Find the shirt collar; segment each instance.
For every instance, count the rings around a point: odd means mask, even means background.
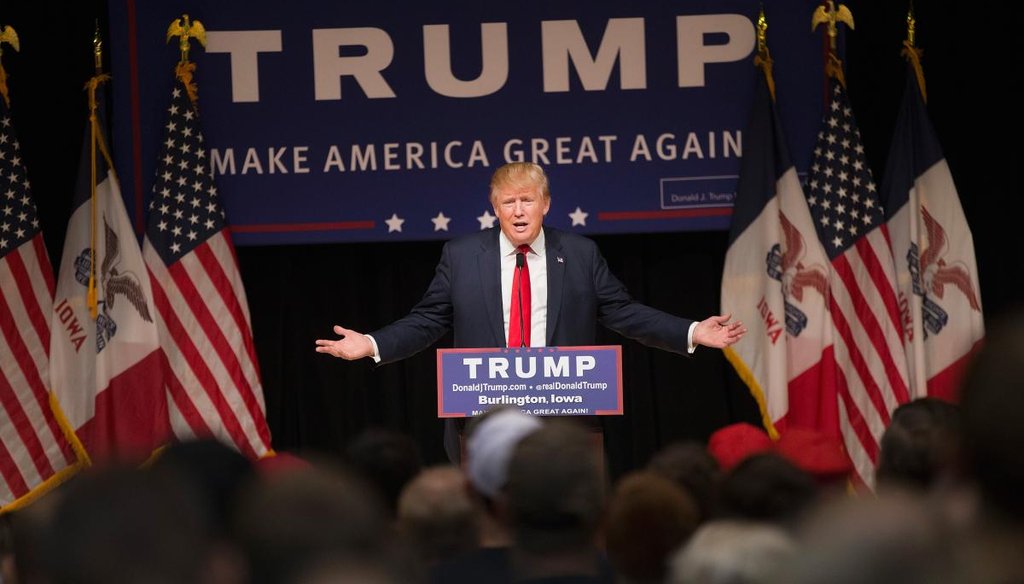
[[[517,249],[508,239],[504,232],[500,232],[499,243],[499,248],[502,257],[515,254]],[[533,242],[529,244],[533,253],[539,256],[543,256],[545,249],[545,232],[543,227]]]

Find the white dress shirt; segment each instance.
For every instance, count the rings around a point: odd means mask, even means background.
[[[547,273],[545,235],[542,229],[538,236],[530,245],[531,251],[526,256],[530,278],[531,300],[530,347],[545,347],[547,335],[546,326],[547,302]],[[505,334],[504,338],[507,343],[510,327],[510,315],[513,279],[516,268],[516,248],[502,232],[499,237],[499,249],[501,261],[501,280],[503,321]]]

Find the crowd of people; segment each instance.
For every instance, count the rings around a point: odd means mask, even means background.
[[[0,517],[0,564],[3,584],[342,583],[603,583],[616,584],[901,583],[1024,582],[1024,368],[1024,314],[1020,314],[992,333],[970,369],[956,404],[924,397],[896,408],[882,441],[872,488],[856,488],[840,458],[807,453],[822,445],[805,438],[788,447],[753,426],[739,424],[719,430],[705,442],[668,444],[643,467],[609,478],[592,430],[569,419],[545,419],[501,406],[473,419],[466,429],[464,458],[461,465],[423,466],[412,438],[389,430],[368,431],[339,458],[280,455],[254,462],[215,440],[175,443],[145,467],[93,466],[24,508]]]

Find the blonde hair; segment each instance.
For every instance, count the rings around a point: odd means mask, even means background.
[[[548,179],[542,167],[532,162],[512,162],[499,167],[492,176],[490,184],[490,195],[492,202],[498,190],[506,187],[525,188],[535,188],[539,190],[545,199],[549,199],[550,195]]]

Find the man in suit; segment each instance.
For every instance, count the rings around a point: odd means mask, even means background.
[[[403,359],[429,347],[451,329],[456,347],[478,348],[516,346],[573,346],[594,344],[597,323],[643,344],[681,354],[692,353],[698,344],[720,349],[735,343],[746,332],[741,322],[729,322],[730,315],[713,316],[699,322],[677,317],[634,301],[619,280],[610,271],[595,243],[588,238],[542,226],[551,201],[548,180],[542,168],[534,163],[516,162],[499,167],[491,178],[490,199],[501,228],[486,230],[450,240],[445,246],[433,280],[420,302],[405,317],[367,335],[336,325],[333,330],[342,338],[316,340],[316,350],[349,360],[370,357],[380,364]]]

